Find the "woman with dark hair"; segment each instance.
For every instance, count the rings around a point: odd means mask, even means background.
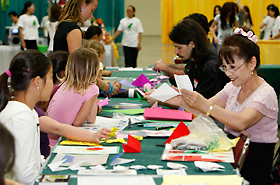
[[[247,27],[248,29],[252,30],[253,26],[253,24],[249,8],[248,6],[244,6],[245,14],[245,20],[243,26]]]
[[[98,26],[93,25],[91,26],[87,29],[87,30],[84,35],[84,38],[87,40],[95,40],[99,42],[103,41],[102,40],[102,31],[100,27]]]
[[[136,8],[131,5],[127,7],[127,17],[126,17],[121,20],[118,28],[110,42],[111,42],[117,38],[122,32],[123,34],[122,42],[125,60],[125,67],[136,67],[137,65],[137,59],[138,53],[141,49],[141,42],[143,30],[141,22],[138,18],[135,17],[135,9]]]
[[[50,40],[48,50],[50,52],[54,51],[53,50],[54,34],[55,36],[56,29],[58,22],[60,16],[62,11],[62,8],[60,4],[55,3],[55,4],[52,5],[49,16],[49,21],[47,21],[45,25],[47,32],[48,30]]]
[[[220,14],[221,10],[221,6],[220,5],[216,5],[214,8],[213,15],[213,17],[214,19],[216,15]],[[216,24],[214,28],[213,28],[216,36],[218,33],[218,27]],[[213,18],[212,20],[208,22],[209,26],[209,30],[214,20]],[[212,43],[215,48],[217,48],[217,47],[214,41],[214,37],[213,36]]]
[[[251,141],[249,147],[249,151],[240,175],[250,182],[250,185],[267,185],[271,184],[271,179],[270,175],[273,159],[275,143],[279,140],[277,136],[278,130],[277,118],[278,116],[278,102],[276,94],[273,88],[266,81],[257,75],[257,70],[260,65],[260,50],[257,44],[257,38],[251,31],[246,32],[242,29],[236,28],[233,35],[226,38],[220,51],[219,56],[223,63],[219,68],[232,80],[222,90],[210,99],[205,99],[202,95],[195,91],[181,90],[182,95],[176,97],[165,102],[175,105],[179,105],[186,110],[196,115],[203,114],[210,115],[224,124],[225,124],[225,131],[229,133],[230,138],[238,137],[241,130],[245,130],[251,135]]]
[[[92,18],[92,13],[94,12],[98,5],[98,0],[69,0],[64,6],[57,26],[57,30],[54,37],[54,51],[60,50],[69,52],[70,53],[77,49],[82,47],[82,32],[79,25],[83,23],[90,18]]]
[[[219,51],[225,38],[233,34],[233,29],[234,27],[238,27],[238,18],[235,14],[235,8],[232,2],[226,2],[223,6],[221,10],[221,14],[216,15],[210,29],[212,34],[213,35],[215,44],[217,44],[217,51]],[[215,34],[214,26],[218,25],[218,35]]]
[[[39,24],[37,17],[33,15],[35,11],[35,7],[33,3],[31,2],[26,2],[20,16],[17,24],[19,28],[19,33],[21,41],[21,48],[22,50],[29,49],[38,49],[37,46],[37,39],[39,38],[38,29],[40,27]]]
[[[263,29],[264,27],[264,35],[263,40],[269,40],[272,36],[273,38],[273,30],[272,32],[273,27],[275,24],[275,20],[276,18],[279,14],[279,9],[273,4],[269,5],[268,5],[267,9],[268,13],[267,17],[266,15],[262,22],[260,26],[260,29]]]

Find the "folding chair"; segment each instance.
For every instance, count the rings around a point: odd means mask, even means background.
[[[244,163],[247,155],[249,151],[249,146],[251,139],[250,135],[247,131],[243,130],[242,129],[239,136],[240,138],[236,146],[236,147],[233,148],[235,163],[232,164],[233,168],[237,170],[237,173],[240,173],[242,169]]]

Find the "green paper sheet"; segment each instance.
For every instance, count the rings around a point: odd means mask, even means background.
[[[103,112],[108,112],[117,113],[132,114],[132,115],[135,114],[143,114],[144,112],[144,108],[142,109],[124,109],[110,110],[103,110]]]

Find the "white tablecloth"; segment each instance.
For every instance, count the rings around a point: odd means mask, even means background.
[[[15,46],[12,46],[0,45],[0,75],[6,71],[8,68],[9,70],[10,63],[12,59],[15,55],[21,51],[21,50],[19,45]]]

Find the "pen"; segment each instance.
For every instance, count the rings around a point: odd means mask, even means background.
[[[165,146],[164,144],[156,144],[156,146],[162,147],[166,147]]]
[[[161,127],[156,127],[156,130],[168,129],[169,128],[174,128],[174,126],[159,126]]]

